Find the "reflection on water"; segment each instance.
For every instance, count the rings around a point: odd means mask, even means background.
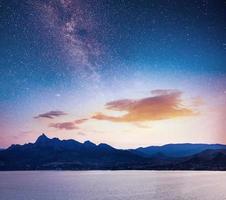
[[[178,171],[28,171],[26,172],[0,172],[0,200],[208,200],[221,200],[226,199],[226,172],[200,172]]]

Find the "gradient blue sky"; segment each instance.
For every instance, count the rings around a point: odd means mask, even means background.
[[[178,1],[160,0],[120,1],[40,0],[34,1],[30,0],[12,1],[2,0],[0,4],[0,100],[0,147],[6,147],[13,143],[22,143],[34,140],[42,131],[51,136],[56,136],[62,138],[72,138],[80,141],[91,140],[97,143],[106,142],[116,147],[126,148],[145,145],[184,142],[226,143],[225,127],[226,85],[226,29],[225,25],[226,11],[225,0],[192,0]],[[108,108],[109,102],[113,103],[113,108]],[[161,90],[155,94],[150,92],[154,90]],[[191,111],[183,113],[183,109]]]

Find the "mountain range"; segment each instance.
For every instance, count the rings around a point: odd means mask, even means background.
[[[37,138],[36,142],[22,145],[12,145],[8,148],[0,151],[0,170],[226,170],[226,145],[218,144],[192,144],[188,143],[182,144],[169,144],[161,146],[156,146],[142,147],[135,149],[122,150],[114,148],[110,145],[101,143],[102,144],[97,145],[89,141],[83,143],[73,140],[60,140],[56,138],[49,139],[45,134],[43,134]]]

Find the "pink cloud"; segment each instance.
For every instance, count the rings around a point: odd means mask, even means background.
[[[82,118],[84,119],[80,119],[68,122],[51,123],[50,122],[49,127],[51,127],[56,128],[61,130],[63,129],[68,130],[79,129],[78,125],[79,125],[83,123],[89,119]]]
[[[61,123],[52,123],[48,126],[51,127],[52,127],[62,130],[63,129],[67,130],[80,129],[72,122],[65,122]]]

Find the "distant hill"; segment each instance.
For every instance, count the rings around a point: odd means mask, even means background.
[[[56,138],[49,139],[45,134],[40,135],[35,142],[22,145],[12,145],[7,149],[0,151],[0,170],[108,170],[128,170],[132,169],[141,170],[147,170],[151,169],[162,170],[211,170],[226,170],[226,149],[225,145],[215,144],[211,145],[207,144],[170,144],[162,146],[152,146],[144,148],[140,148],[131,150],[121,150],[114,148],[107,144],[101,144],[97,145],[89,141],[83,143],[73,140],[60,140]]]
[[[210,149],[194,155],[188,158],[184,161],[179,163],[167,166],[164,167],[171,169],[184,170],[226,170],[226,150],[224,149]]]
[[[226,149],[226,145],[218,144],[196,144],[185,143],[181,144],[169,144],[161,146],[157,146],[141,147],[131,151],[138,154],[138,155],[142,155],[146,157],[151,157],[155,154],[157,153],[161,153],[167,156],[172,157],[179,157],[190,156],[201,152],[208,149]]]

